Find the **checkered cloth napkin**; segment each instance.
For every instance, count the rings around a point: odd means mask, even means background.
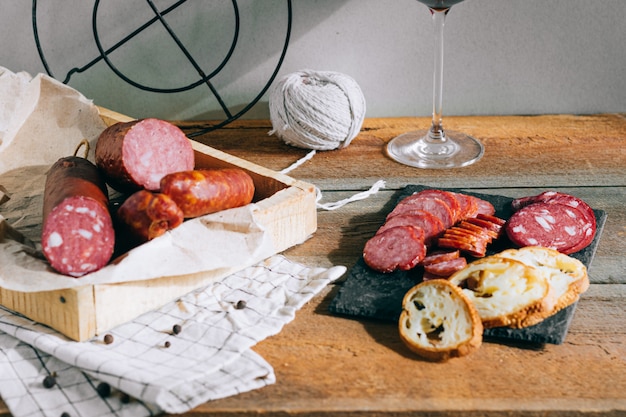
[[[149,416],[163,413],[182,413],[208,401],[263,387],[276,382],[272,366],[249,348],[277,332],[295,317],[295,312],[331,282],[343,275],[346,267],[310,268],[276,255],[263,262],[193,292],[155,311],[147,313],[108,332],[107,342],[102,335],[85,342],[70,341],[55,331],[4,309],[0,309],[0,395],[15,417],[61,416],[64,412],[73,417],[126,416]]]

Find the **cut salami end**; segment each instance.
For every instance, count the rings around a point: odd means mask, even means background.
[[[68,197],[50,211],[43,226],[42,235],[42,250],[47,260],[54,269],[63,274],[78,277],[97,270],[106,265],[112,256],[115,242],[115,234],[110,215],[100,202],[82,196]]]
[[[426,255],[426,247],[424,241],[424,233],[421,229],[411,226],[397,226],[375,235],[366,242],[363,253],[363,259],[368,266],[376,271],[383,273],[388,273],[398,270],[409,270],[415,267]]]
[[[190,141],[178,127],[168,122],[152,118],[122,123],[118,123],[109,127],[99,136],[95,149],[96,164],[104,173],[109,184],[120,191],[128,192],[143,189],[155,191],[159,189],[161,178],[170,173],[194,169],[194,152]]]

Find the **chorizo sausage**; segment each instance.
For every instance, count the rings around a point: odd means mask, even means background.
[[[183,212],[186,219],[212,213],[223,210],[247,205],[253,200],[255,188],[254,183],[250,175],[240,168],[226,168],[224,169],[203,169],[186,171],[169,174],[163,177],[160,184],[160,192],[169,196]]]
[[[83,158],[73,156],[59,159],[48,171],[45,184],[43,211],[43,223],[41,239],[43,253],[53,269],[63,274],[78,277],[100,269],[107,264],[113,254],[115,238],[112,220],[108,207],[108,195],[105,183],[94,164]]]
[[[105,129],[97,139],[95,151],[95,158],[96,164],[104,173],[106,181],[115,189],[122,192],[129,193],[142,189],[158,191],[161,178],[169,173],[194,169],[194,153],[191,142],[177,126],[162,120],[149,118],[127,122],[119,122]]]
[[[161,193],[155,193],[145,190],[141,190],[134,193],[123,202],[118,209],[116,214],[118,219],[130,233],[134,239],[135,243],[142,243],[151,240],[180,225],[184,219],[182,211],[170,197]]]

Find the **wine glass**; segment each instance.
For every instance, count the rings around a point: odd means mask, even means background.
[[[476,139],[463,133],[454,131],[444,131],[442,124],[443,57],[443,30],[446,16],[452,6],[464,0],[417,0],[429,7],[433,21],[435,40],[434,46],[435,50],[432,124],[429,130],[416,131],[405,133],[393,139],[388,143],[386,148],[388,156],[397,161],[406,165],[421,168],[450,168],[467,166],[477,161],[483,156],[484,146]]]

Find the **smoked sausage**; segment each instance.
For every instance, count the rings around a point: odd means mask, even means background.
[[[107,264],[113,254],[115,238],[112,220],[108,207],[108,195],[105,183],[94,164],[83,158],[72,156],[59,159],[48,171],[45,184],[43,211],[43,223],[41,239],[43,253],[53,269],[63,274],[76,277],[98,270]]]
[[[125,193],[129,193],[142,189],[158,191],[161,178],[169,173],[194,169],[194,153],[191,142],[177,126],[162,120],[149,118],[127,122],[119,122],[105,129],[97,139],[95,151],[95,160],[98,167],[104,173],[106,181],[115,189]]]
[[[180,225],[184,219],[182,211],[170,197],[161,193],[155,193],[145,190],[141,190],[134,193],[123,202],[118,209],[116,215],[118,219],[125,227],[132,237],[135,243],[142,243],[151,240]]]
[[[239,207],[249,204],[254,196],[255,187],[252,178],[244,170],[236,168],[226,168],[224,169],[203,169],[186,171],[169,174],[163,177],[160,183],[160,192],[169,196],[183,212],[185,218],[196,217],[231,208]]]

